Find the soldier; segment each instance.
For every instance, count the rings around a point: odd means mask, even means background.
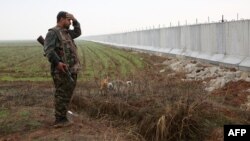
[[[73,15],[64,11],[60,11],[57,16],[57,25],[49,30],[46,36],[44,44],[44,48],[45,54],[51,64],[51,74],[54,82],[55,90],[54,100],[55,110],[55,120],[54,127],[60,127],[70,125],[66,115],[67,111],[74,89],[76,85],[77,77],[77,72],[79,71],[80,65],[79,59],[77,55],[77,48],[73,40],[81,35],[81,30],[80,25]],[[70,81],[69,76],[66,72],[70,72],[73,79],[73,81]],[[72,30],[69,29],[72,21],[74,29]]]

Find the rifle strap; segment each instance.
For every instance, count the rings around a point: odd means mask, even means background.
[[[66,64],[67,60],[65,54],[65,48],[63,47],[65,42],[64,41],[66,40],[63,40],[62,31],[61,33],[59,28],[55,26],[56,27],[54,27],[48,30],[51,31],[51,29],[54,33],[55,32],[60,42],[60,46],[59,49],[60,47],[63,51],[63,55],[64,55],[62,58],[64,63],[65,62]]]
[[[60,42],[63,43],[62,33],[60,31],[57,27],[53,27],[55,28],[48,29],[54,31],[56,34]]]

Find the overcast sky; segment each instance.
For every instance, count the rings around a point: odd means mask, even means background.
[[[162,25],[169,26],[170,22],[176,26],[180,20],[180,24],[185,24],[187,19],[188,24],[193,24],[198,18],[198,22],[202,23],[207,22],[209,17],[210,21],[220,21],[222,13],[227,21],[228,20],[237,19],[237,13],[239,14],[239,18],[250,19],[250,0],[1,0],[0,9],[1,16],[0,29],[0,40],[19,40],[36,39],[40,34],[44,36],[46,35],[48,29],[56,25],[56,16],[59,11],[63,10],[72,13],[78,20],[81,24],[83,36],[104,34],[135,30],[145,28]]]

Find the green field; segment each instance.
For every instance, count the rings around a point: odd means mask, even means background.
[[[108,75],[114,77],[118,75],[121,77],[123,77],[130,73],[132,73],[139,68],[143,68],[144,64],[140,57],[134,54],[114,48],[95,43],[84,41],[78,41],[77,44],[78,48],[78,52],[82,67],[79,78],[80,81],[90,80],[96,77],[102,78]],[[0,81],[46,81],[50,80],[50,64],[47,59],[47,58],[43,56],[43,50],[42,46],[35,42],[18,42],[14,44],[9,44],[5,43],[0,45]]]

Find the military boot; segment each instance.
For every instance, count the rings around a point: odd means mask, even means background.
[[[66,118],[57,118],[55,121],[54,126],[53,124],[54,128],[59,128],[71,126],[73,123],[71,122]]]

